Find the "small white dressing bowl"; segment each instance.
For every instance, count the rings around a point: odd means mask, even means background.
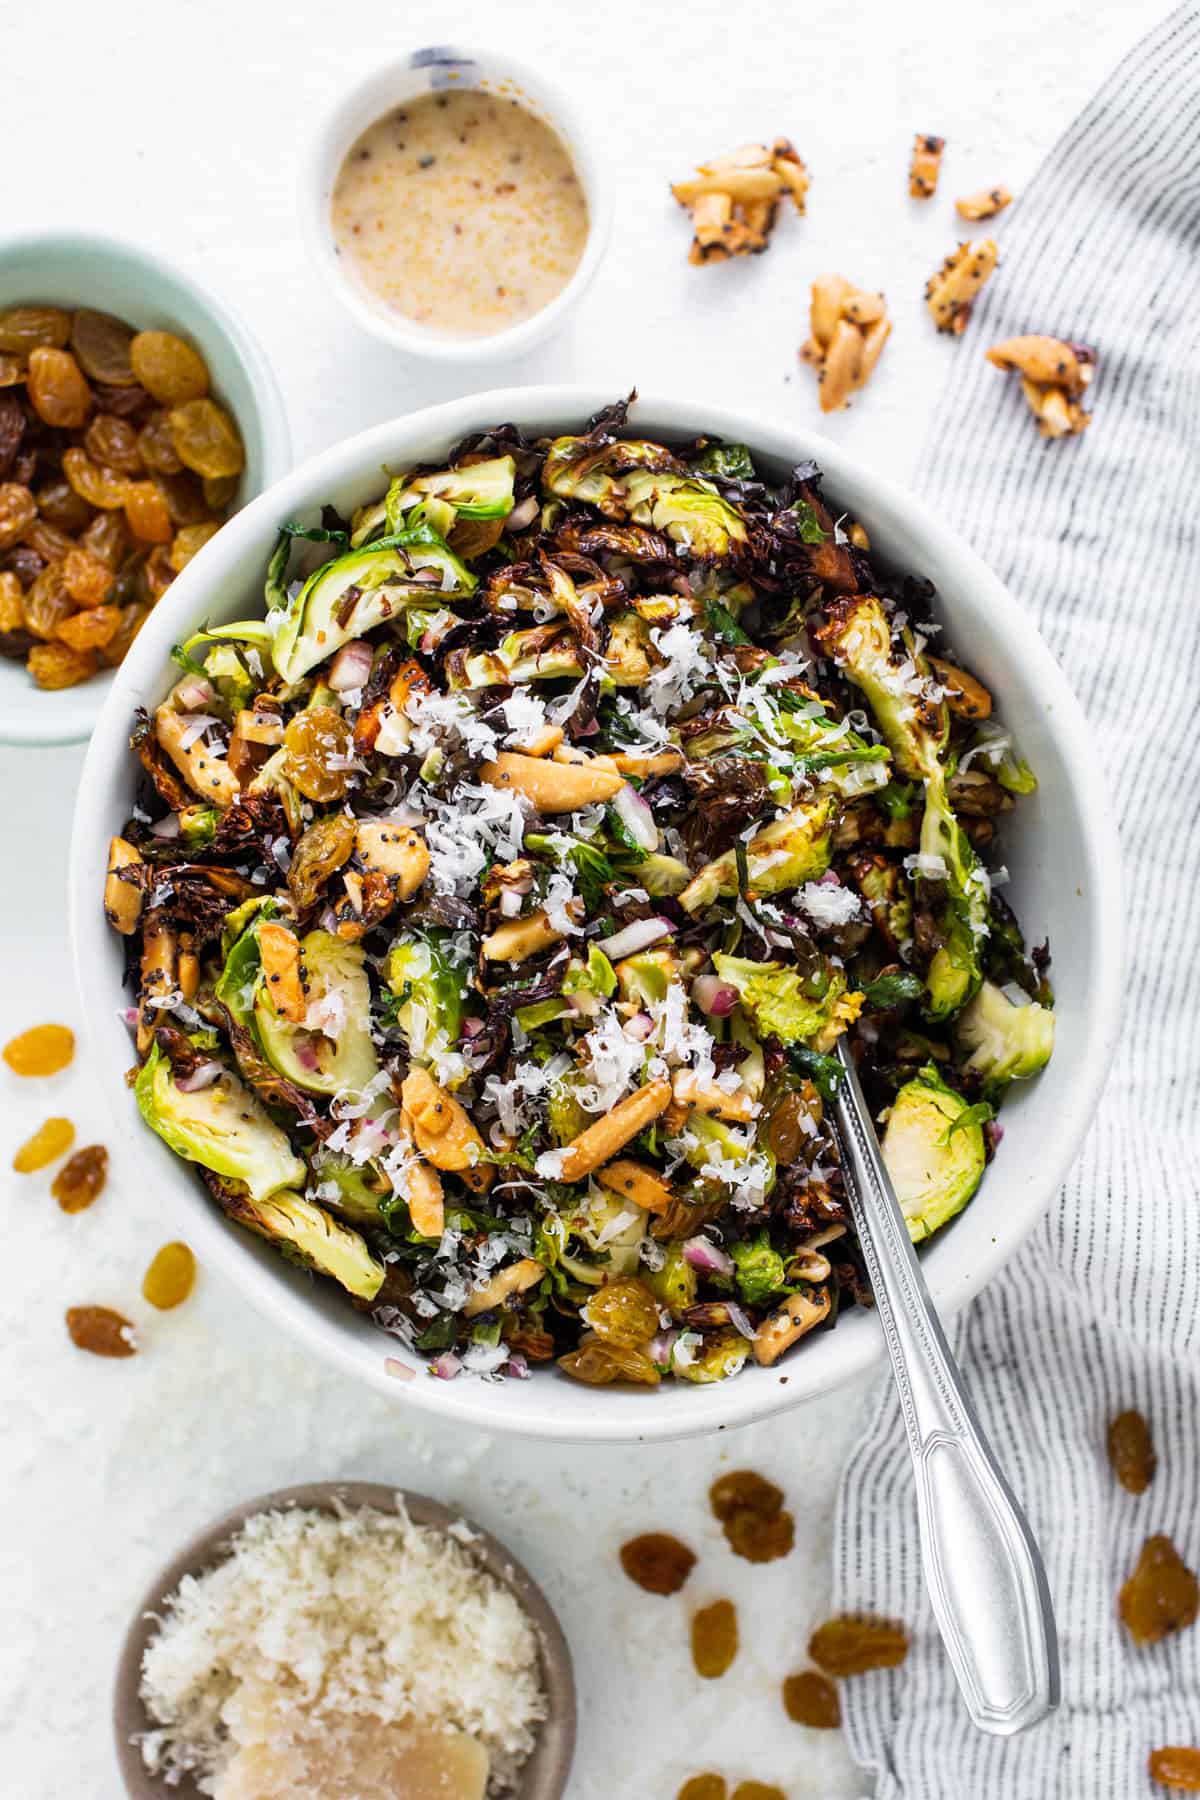
[[[610,185],[589,131],[580,125],[578,102],[525,65],[491,50],[438,45],[415,49],[370,75],[339,102],[319,130],[304,171],[301,200],[302,222],[312,256],[337,297],[364,329],[403,352],[445,363],[483,363],[518,355],[559,328],[591,281],[609,238],[612,208]],[[347,153],[364,131],[391,111],[428,93],[476,91],[516,102],[555,131],[568,152],[586,198],[589,220],[585,250],[572,276],[558,294],[535,314],[508,328],[482,335],[442,335],[371,297],[338,252],[333,233],[332,206],[335,184]]]

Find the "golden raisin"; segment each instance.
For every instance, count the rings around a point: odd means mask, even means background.
[[[115,1358],[129,1357],[136,1353],[137,1345],[132,1324],[121,1314],[110,1308],[98,1306],[81,1306],[68,1309],[65,1316],[69,1334],[76,1347],[100,1356]]]
[[[26,662],[27,670],[39,687],[49,690],[63,689],[78,684],[94,675],[98,666],[93,652],[77,650],[62,642],[39,644],[30,650]]]
[[[75,609],[76,603],[66,589],[64,577],[65,562],[51,562],[38,574],[22,599],[23,614],[26,628],[36,636],[48,640],[55,636],[57,628]]]
[[[683,1587],[696,1563],[695,1554],[676,1538],[667,1534],[649,1533],[630,1540],[621,1547],[619,1555],[622,1568],[628,1578],[648,1592],[663,1596],[673,1595]]]
[[[774,1785],[763,1784],[753,1780],[740,1782],[733,1792],[730,1800],[787,1800],[783,1791]]]
[[[184,465],[202,476],[217,478],[238,475],[244,465],[244,452],[240,435],[232,416],[208,398],[197,398],[173,407],[169,415],[169,423],[175,447]]]
[[[145,595],[152,604],[156,602],[171,584],[175,574],[169,559],[169,552],[166,544],[156,544],[143,565]]]
[[[55,638],[76,651],[83,652],[101,648],[111,641],[121,626],[121,611],[114,605],[101,605],[83,609],[64,620],[56,627]]]
[[[645,1346],[660,1329],[657,1304],[647,1288],[635,1277],[626,1277],[605,1284],[589,1300],[582,1315],[590,1328],[607,1343],[633,1349]]]
[[[343,811],[322,817],[307,828],[296,846],[287,875],[287,885],[297,907],[303,912],[313,905],[326,881],[348,861],[354,850],[357,822]]]
[[[181,527],[170,544],[169,559],[171,567],[179,573],[197,553],[220,529],[219,521],[211,520],[206,522]]]
[[[71,487],[64,479],[56,477],[37,489],[36,498],[39,515],[48,523],[67,534],[75,534],[84,531],[93,518],[93,510]]]
[[[70,1120],[58,1116],[46,1120],[15,1153],[12,1166],[18,1173],[27,1173],[42,1169],[62,1155],[70,1148],[74,1138],[74,1126]]]
[[[710,1490],[710,1504],[715,1515],[721,1522],[726,1540],[734,1553],[751,1562],[762,1563],[775,1560],[789,1554],[794,1544],[794,1521],[790,1512],[782,1510],[783,1494],[778,1487],[752,1471],[731,1471],[714,1482]]]
[[[64,347],[70,339],[71,316],[59,308],[35,305],[20,305],[4,309],[0,314],[0,351],[28,355],[36,346]]]
[[[826,1676],[815,1670],[805,1670],[787,1677],[782,1684],[783,1703],[789,1719],[813,1729],[837,1729],[841,1722],[840,1700],[836,1688]]]
[[[61,1209],[68,1214],[74,1214],[90,1207],[103,1189],[107,1174],[108,1154],[103,1145],[90,1145],[77,1150],[52,1180],[51,1190]]]
[[[93,462],[81,446],[74,445],[63,451],[62,464],[64,473],[73,490],[90,504],[104,510],[115,510],[124,506],[128,483],[126,478],[118,472]]]
[[[1200,1792],[1200,1748],[1181,1746],[1167,1746],[1150,1752],[1148,1772],[1152,1781],[1178,1792]]]
[[[68,553],[61,565],[62,583],[73,600],[82,607],[99,606],[107,599],[113,586],[113,572],[98,558],[86,550],[77,547]]]
[[[896,1667],[903,1663],[908,1653],[908,1636],[903,1626],[895,1622],[869,1615],[839,1615],[827,1621],[812,1634],[808,1646],[808,1654],[827,1674],[837,1677],[848,1677],[876,1669]]]
[[[147,1269],[142,1286],[142,1293],[145,1300],[160,1310],[170,1310],[185,1301],[194,1287],[196,1271],[195,1257],[188,1245],[178,1240],[165,1245],[158,1251]]]
[[[181,527],[204,523],[210,516],[210,508],[204,496],[203,485],[199,477],[191,471],[181,469],[178,473],[170,474],[156,470],[153,477],[174,524]]]
[[[141,474],[144,467],[140,451],[138,432],[129,421],[111,413],[99,413],[92,420],[84,434],[83,446],[93,461],[129,475]]]
[[[156,411],[145,423],[138,435],[138,450],[143,464],[152,471],[170,474],[179,474],[183,466],[175,449],[166,411]]]
[[[25,371],[23,361],[19,356],[0,351],[0,389],[23,384],[25,379]]]
[[[730,1471],[717,1479],[710,1488],[710,1504],[717,1519],[723,1522],[739,1511],[751,1511],[765,1518],[775,1517],[781,1510],[784,1497],[782,1490],[753,1471]]]
[[[24,626],[23,591],[18,577],[10,571],[1,571],[0,576],[0,635],[22,630]]]
[[[56,1024],[46,1024],[30,1028],[8,1042],[2,1052],[5,1063],[18,1075],[28,1077],[43,1077],[57,1073],[70,1063],[74,1054],[74,1034],[69,1028]]]
[[[691,1623],[691,1642],[693,1661],[698,1674],[705,1679],[715,1679],[724,1675],[736,1657],[739,1641],[736,1607],[727,1599],[720,1599],[697,1611]]]
[[[582,1337],[578,1348],[559,1359],[558,1366],[569,1376],[588,1385],[605,1385],[619,1381],[628,1381],[643,1385],[658,1385],[662,1374],[647,1354],[640,1350],[603,1342],[593,1334],[587,1333]]]
[[[352,732],[339,712],[329,706],[314,706],[296,715],[287,726],[284,739],[285,751],[284,772],[288,780],[308,799],[323,803],[342,799],[348,789],[353,745]]]
[[[770,1519],[745,1509],[734,1512],[723,1524],[723,1531],[730,1548],[738,1556],[753,1563],[765,1563],[787,1556],[794,1547],[795,1534],[794,1519],[789,1511],[783,1510]]]
[[[1145,1542],[1134,1571],[1121,1588],[1119,1596],[1119,1615],[1136,1644],[1151,1644],[1194,1623],[1200,1603],[1200,1586],[1195,1575],[1182,1560],[1170,1539],[1164,1535],[1154,1535]]]
[[[111,315],[84,308],[74,312],[71,325],[71,347],[85,373],[91,380],[113,387],[127,387],[135,384],[130,357],[130,344],[134,334],[132,328],[123,321]]]
[[[31,490],[21,483],[7,482],[0,485],[0,550],[6,549],[17,543],[22,538],[37,516],[37,503]]]
[[[166,502],[154,480],[128,482],[125,495],[124,508],[127,521],[134,536],[143,541],[155,544],[169,543],[173,534],[171,518]]]
[[[727,1786],[723,1777],[715,1773],[707,1772],[693,1777],[686,1781],[678,1792],[676,1800],[727,1800]]]
[[[74,356],[67,350],[40,346],[30,352],[27,379],[27,392],[34,409],[46,424],[59,428],[79,428],[86,422],[92,403],[91,390]]]
[[[1119,1482],[1129,1493],[1140,1494],[1147,1489],[1153,1478],[1157,1462],[1149,1426],[1142,1414],[1134,1410],[1127,1410],[1116,1416],[1108,1427],[1107,1446],[1110,1463]]]
[[[238,477],[234,475],[217,477],[205,477],[203,481],[203,493],[206,504],[214,511],[224,510],[232,501],[238,489]]]
[[[195,400],[207,394],[209,385],[208,371],[203,360],[191,346],[173,333],[155,330],[136,333],[130,345],[130,358],[135,379],[162,405],[175,406]]]
[[[114,572],[118,568],[129,547],[129,538],[123,512],[116,510],[102,511],[93,519],[84,532],[80,541],[81,547]]]

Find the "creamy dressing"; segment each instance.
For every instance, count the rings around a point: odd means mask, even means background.
[[[565,145],[551,127],[517,102],[477,90],[424,95],[377,120],[354,142],[340,169],[332,200],[333,240],[348,272],[376,304],[407,317],[440,336],[488,336],[525,320],[545,307],[570,280],[583,254],[589,227],[587,200]]]

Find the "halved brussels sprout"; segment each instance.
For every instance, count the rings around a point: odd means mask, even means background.
[[[746,885],[764,894],[786,891],[823,875],[830,864],[831,828],[837,802],[829,796],[799,805],[755,835],[746,846]],[[679,895],[680,904],[690,913],[711,905],[720,896],[738,892],[738,868],[736,851],[730,850],[705,866]]]
[[[210,1086],[189,1093],[177,1085],[169,1062],[156,1044],[136,1077],[135,1096],[144,1121],[177,1155],[244,1184],[255,1202],[304,1181],[307,1167],[292,1149],[286,1134],[274,1123],[253,1092],[229,1072],[222,1072]]]
[[[818,998],[805,993],[798,970],[778,962],[759,962],[718,953],[712,959],[720,978],[738,989],[742,1004],[760,1036],[777,1036],[785,1043],[805,1043],[822,1052],[831,1048],[837,1037],[858,1015],[862,1005],[862,994],[849,992],[845,972],[831,968],[825,990]]]
[[[642,471],[625,478],[627,515],[635,522],[664,533],[694,557],[719,560],[735,555],[749,543],[749,530],[740,512],[705,481],[666,473]]]
[[[639,1273],[641,1245],[645,1237],[647,1214],[629,1200],[597,1187],[590,1190],[585,1212],[569,1216],[571,1234],[584,1248],[584,1254],[564,1252],[559,1259],[561,1267],[578,1280],[590,1286],[598,1286],[609,1279]]]
[[[944,1082],[932,1062],[898,1091],[890,1112],[880,1148],[914,1244],[933,1234],[964,1207],[978,1188],[986,1162],[983,1132],[966,1099]]]
[[[291,1081],[310,1092],[332,1095],[344,1091],[361,1091],[378,1072],[379,1064],[370,1033],[371,990],[361,947],[320,929],[309,932],[301,942],[301,955],[310,1016],[322,1021],[311,1025],[290,1023],[275,1010],[267,982],[259,979],[255,986],[254,1025],[268,1061]]]
[[[362,1237],[323,1208],[294,1192],[282,1191],[257,1200],[251,1193],[227,1189],[221,1193],[221,1205],[231,1219],[275,1244],[287,1258],[334,1279],[354,1297],[368,1303],[376,1298],[386,1276],[386,1265],[372,1252]]]
[[[1014,1080],[1032,1077],[1048,1063],[1054,1047],[1055,1016],[1048,1008],[1037,1003],[1013,1003],[1001,989],[986,979],[955,1022],[954,1032],[957,1045],[970,1053],[965,1067],[980,1075],[989,1090],[1002,1088]]]

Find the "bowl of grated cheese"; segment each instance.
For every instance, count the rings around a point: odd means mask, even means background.
[[[191,1540],[153,1580],[126,1635],[115,1680],[114,1717],[118,1763],[131,1800],[285,1800],[302,1791],[313,1800],[557,1800],[565,1791],[575,1738],[575,1695],[570,1651],[553,1610],[536,1582],[499,1541],[435,1500],[375,1483],[316,1483],[267,1493],[229,1512]]]
[[[922,1263],[935,1303],[948,1315],[979,1291],[1039,1221],[1058,1189],[1098,1102],[1117,1032],[1120,971],[1119,876],[1098,764],[1081,708],[1031,619],[971,549],[918,502],[838,446],[803,428],[773,426],[704,402],[641,396],[635,408],[638,432],[675,442],[705,436],[747,446],[768,480],[782,481],[794,465],[813,459],[823,468],[828,500],[867,528],[872,551],[893,569],[929,578],[936,590],[936,611],[952,640],[969,647],[972,667],[998,698],[1007,725],[1037,773],[1039,789],[1024,800],[1003,841],[1014,910],[1052,946],[1058,1046],[1052,1067],[1005,1105],[1003,1157],[974,1200],[930,1244]],[[242,618],[255,602],[282,523],[316,516],[327,503],[347,518],[381,493],[381,471],[438,465],[466,435],[509,420],[530,438],[571,430],[613,398],[608,390],[547,386],[476,394],[374,427],[311,459],[237,515],[164,595],[117,675],[92,740],[78,794],[69,884],[75,959],[91,1050],[120,1130],[126,1130],[132,1105],[123,1073],[131,1060],[124,946],[107,923],[99,898],[113,833],[121,833],[136,798],[136,765],[127,744],[136,709],[156,709],[178,676],[170,652],[202,628]],[[439,1380],[439,1369],[343,1297],[220,1214],[195,1174],[164,1142],[144,1131],[136,1137],[148,1194],[169,1193],[187,1217],[186,1235],[206,1262],[225,1270],[257,1308],[294,1333],[312,1353],[412,1405],[469,1427],[592,1442],[677,1437],[749,1423],[840,1385],[878,1360],[883,1341],[869,1308],[849,1308],[833,1330],[814,1332],[779,1366],[749,1366],[735,1379],[705,1385],[674,1381],[656,1388],[582,1387],[552,1367],[499,1383],[487,1373]]]

